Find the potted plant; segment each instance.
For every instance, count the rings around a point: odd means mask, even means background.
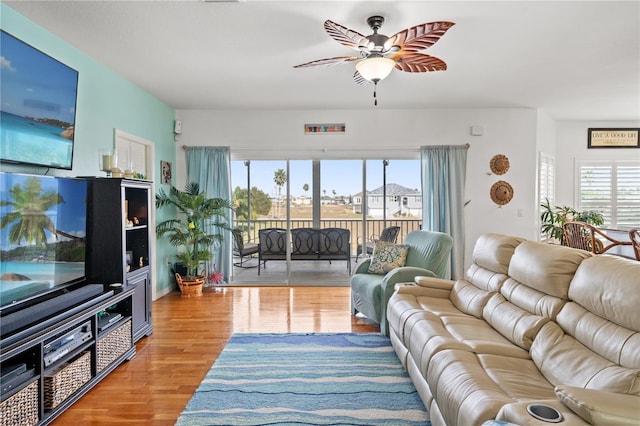
[[[155,201],[156,207],[174,206],[178,211],[178,217],[166,220],[158,224],[156,228],[158,238],[166,236],[171,244],[179,249],[177,260],[186,270],[185,277],[176,272],[176,279],[184,297],[196,297],[202,295],[202,288],[206,278],[204,269],[200,266],[210,259],[218,246],[224,239],[223,235],[215,232],[211,233],[207,229],[224,229],[234,232],[227,222],[227,212],[232,208],[230,201],[219,198],[207,198],[205,193],[201,192],[198,183],[188,183],[183,192],[172,186],[168,194],[162,189],[156,194]]]
[[[603,214],[597,211],[589,210],[580,212],[571,207],[565,206],[551,206],[549,200],[545,198],[545,202],[541,204],[542,209],[541,218],[541,232],[547,241],[558,242],[564,246],[566,243],[563,226],[566,221],[576,221],[588,223],[597,226],[604,224],[604,219]]]

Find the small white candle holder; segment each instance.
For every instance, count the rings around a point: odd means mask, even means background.
[[[100,170],[106,173],[107,177],[111,177],[112,169],[117,168],[117,158],[116,151],[112,148],[108,148],[106,149],[100,149],[99,154],[99,166]]]

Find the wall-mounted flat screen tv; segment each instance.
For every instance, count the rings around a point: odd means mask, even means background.
[[[6,162],[35,165],[61,169],[72,169],[78,78],[78,72],[39,50],[25,43],[4,31],[0,31],[0,160]]]
[[[85,255],[86,247],[88,182],[84,179],[17,174],[0,172],[0,313],[5,313],[36,298],[83,282],[85,277]]]

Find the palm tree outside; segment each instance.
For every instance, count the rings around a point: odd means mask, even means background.
[[[279,217],[280,215],[281,193],[282,186],[287,182],[287,178],[286,173],[283,169],[277,169],[274,174],[274,182],[277,186],[277,205],[276,216]]]

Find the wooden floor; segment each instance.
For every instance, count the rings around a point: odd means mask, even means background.
[[[379,327],[372,321],[350,316],[350,287],[266,287],[228,287],[215,292],[205,292],[202,298],[184,299],[177,291],[153,302],[154,333],[137,343],[137,357],[120,366],[51,424],[56,425],[173,425],[233,332],[379,332]]]

